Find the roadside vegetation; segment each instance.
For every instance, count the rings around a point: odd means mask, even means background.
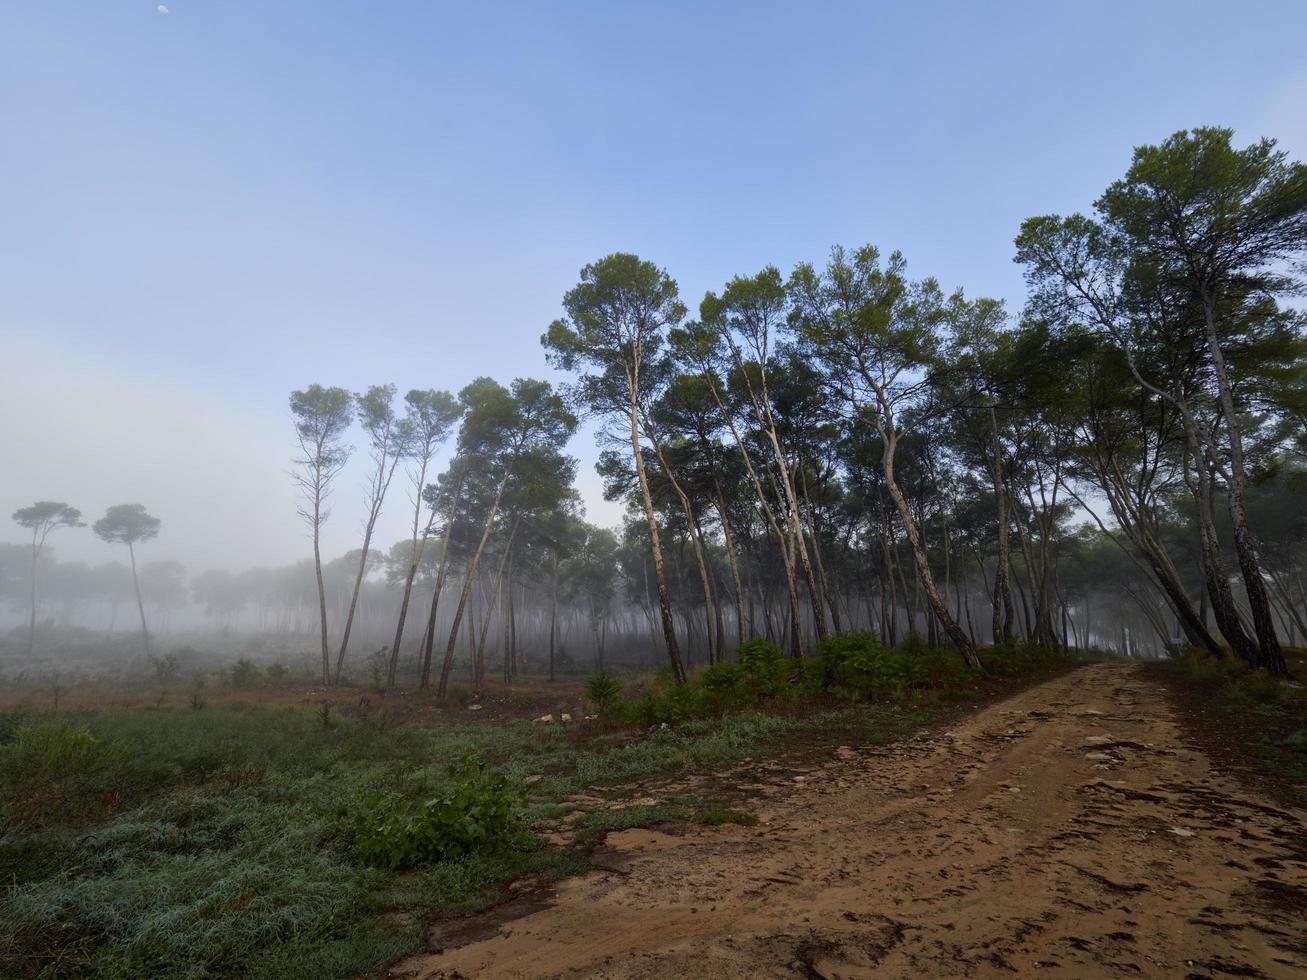
[[[1307,807],[1307,688],[1300,679],[1307,678],[1307,650],[1286,650],[1291,680],[1248,668],[1230,659],[1220,660],[1194,654],[1151,664],[1150,671],[1164,679],[1182,701],[1185,718],[1194,736],[1217,758],[1262,785],[1279,800],[1292,806]],[[1301,841],[1302,850],[1307,854],[1307,831]]]
[[[6,976],[96,977],[183,976],[347,977],[362,974],[417,948],[431,914],[493,905],[514,879],[550,880],[586,869],[588,849],[612,829],[669,822],[753,823],[748,803],[727,787],[635,802],[649,782],[852,744],[884,743],[969,703],[1067,663],[1026,645],[989,653],[992,675],[981,678],[960,667],[955,654],[914,642],[886,650],[873,638],[842,636],[811,661],[788,661],[775,646],[756,642],[733,664],[713,665],[679,685],[669,676],[597,674],[561,693],[537,683],[505,699],[524,707],[551,706],[549,723],[524,717],[483,721],[465,708],[398,723],[383,710],[305,702],[302,689],[287,689],[281,701],[190,706],[178,696],[165,708],[11,708],[0,715],[0,871],[8,885],[0,903],[0,968]],[[549,832],[564,832],[565,844],[545,844]]]

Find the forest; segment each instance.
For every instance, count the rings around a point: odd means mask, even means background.
[[[38,500],[17,510],[0,564],[0,977],[864,976],[1303,976],[1307,883],[1307,373],[1307,167],[1266,138],[1239,146],[1231,128],[1194,128],[1136,148],[1128,168],[1083,213],[1035,215],[1018,224],[1012,253],[1028,288],[1020,307],[940,282],[899,252],[854,242],[792,267],[743,271],[693,304],[657,261],[619,250],[588,263],[538,322],[543,377],[471,378],[459,391],[307,383],[289,393],[284,433],[304,552],[293,564],[237,569],[151,557],[170,531],[149,496],[84,515],[76,501]],[[623,507],[619,527],[587,520],[573,448],[592,431],[605,498]],[[341,474],[366,471],[356,545],[339,554],[323,544],[337,508],[359,491]],[[81,534],[115,548],[117,561],[92,565],[59,556]]]
[[[114,508],[92,530],[127,547],[131,565],[58,562],[48,545],[82,521],[64,502],[39,502],[13,515],[31,542],[3,546],[4,594],[27,623],[8,642],[34,656],[44,637],[77,647],[76,632],[139,628],[146,656],[152,627],[255,636],[327,685],[383,667],[386,682],[445,691],[455,669],[478,688],[486,677],[664,664],[682,681],[690,668],[729,659],[741,642],[762,637],[800,658],[841,632],[870,633],[888,647],[911,635],[954,647],[971,669],[985,670],[979,649],[1020,639],[1053,650],[1099,650],[1152,659],[1194,648],[1283,675],[1283,647],[1307,643],[1307,342],[1300,305],[1307,224],[1307,176],[1268,139],[1238,149],[1229,130],[1197,129],[1136,150],[1131,168],[1098,197],[1092,213],[1026,219],[1014,246],[1030,290],[1021,312],[910,270],[905,256],[869,245],[835,248],[822,260],[736,276],[690,309],[669,274],[651,261],[618,252],[586,266],[541,339],[547,359],[568,381],[475,379],[456,393],[376,385],[361,393],[312,383],[289,397],[299,452],[293,464],[313,556],[288,567],[196,570],[135,555],[160,529],[140,505]],[[353,453],[367,454],[370,475],[360,547],[342,556],[322,556],[318,543],[340,469]],[[628,508],[621,528],[586,523],[568,445],[582,420],[597,425],[605,494]],[[373,539],[383,507],[409,509],[412,534],[393,544]],[[40,658],[8,668],[39,673]]]

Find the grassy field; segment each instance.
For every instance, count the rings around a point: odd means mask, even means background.
[[[126,691],[78,689],[65,693],[57,712],[47,698],[10,699],[0,716],[0,873],[7,885],[0,903],[0,972],[14,977],[347,977],[368,973],[419,947],[432,915],[495,904],[515,878],[550,880],[586,869],[588,850],[610,829],[671,821],[750,822],[747,802],[709,782],[649,805],[614,807],[612,802],[641,797],[641,783],[893,738],[1067,664],[1028,651],[991,655],[995,675],[980,680],[952,667],[955,653],[860,650],[855,645],[802,669],[764,653],[743,664],[707,669],[686,689],[648,678],[586,683],[587,704],[578,685],[531,682],[441,706],[414,694],[292,688],[210,691],[200,698],[185,687]],[[436,814],[484,814],[490,800],[502,802],[506,822],[471,825],[498,828],[443,861],[393,847],[419,838]],[[532,724],[531,717],[567,711],[575,723]],[[546,844],[544,833],[566,826],[566,843]],[[450,766],[471,758],[485,765],[451,775]]]

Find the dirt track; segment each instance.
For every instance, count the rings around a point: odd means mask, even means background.
[[[849,752],[764,797],[758,827],[702,828],[672,835],[642,829],[613,834],[602,857],[608,868],[567,882],[510,910],[432,938],[447,949],[399,963],[392,976],[436,978],[515,976],[686,977],[1158,976],[1162,977],[1307,976],[1307,861],[1291,848],[1307,814],[1274,805],[1216,769],[1202,752],[1185,744],[1164,691],[1130,667],[1099,664],[1065,675],[969,716],[948,731],[928,733],[888,747]]]

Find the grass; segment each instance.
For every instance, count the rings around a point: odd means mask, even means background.
[[[1195,654],[1149,665],[1154,674],[1167,680],[1181,700],[1190,730],[1219,758],[1261,783],[1277,800],[1297,806],[1307,806],[1307,689],[1300,680],[1307,677],[1307,650],[1287,650],[1286,657],[1293,679],[1286,680],[1248,669],[1232,658],[1221,661]]]
[[[8,977],[342,977],[362,975],[419,948],[432,914],[485,907],[499,901],[514,878],[555,879],[585,869],[587,849],[613,829],[673,822],[753,824],[756,820],[729,791],[673,796],[651,805],[579,805],[572,848],[547,847],[537,831],[578,808],[576,797],[639,798],[641,781],[711,773],[735,765],[849,744],[883,743],[1013,682],[993,679],[943,691],[916,689],[874,702],[802,684],[740,710],[721,710],[722,701],[648,686],[644,710],[694,711],[681,723],[597,732],[506,717],[470,720],[461,712],[428,712],[396,724],[377,712],[324,712],[302,691],[287,691],[280,703],[260,695],[246,703],[226,697],[197,711],[178,698],[169,706],[112,706],[113,697],[79,699],[74,710],[14,708],[0,713],[0,881],[0,975]],[[466,857],[397,872],[367,865],[353,846],[344,813],[371,793],[394,794],[420,802],[448,786],[450,763],[478,751],[521,797],[528,832]],[[558,693],[542,687],[518,696],[523,706],[554,703]]]

